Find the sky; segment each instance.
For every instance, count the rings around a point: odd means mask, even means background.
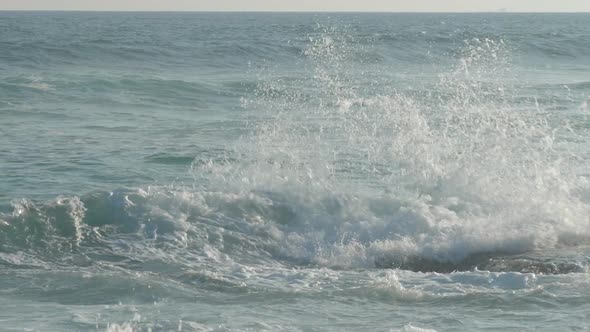
[[[229,0],[0,0],[0,10],[75,10],[174,11],[358,11],[389,12],[409,11],[444,12],[502,11],[523,12],[590,12],[590,0],[353,0]]]

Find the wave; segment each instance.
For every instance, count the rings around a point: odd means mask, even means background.
[[[554,121],[534,99],[524,99],[517,105],[510,103],[516,91],[510,84],[510,47],[500,38],[479,38],[468,40],[456,56],[455,68],[441,73],[431,87],[409,92],[392,87],[363,84],[371,79],[355,68],[355,59],[366,52],[345,35],[320,28],[303,52],[310,77],[264,81],[242,105],[255,119],[250,134],[242,138],[228,154],[192,163],[193,187],[146,187],[59,197],[42,203],[25,199],[13,201],[11,211],[0,216],[0,251],[16,255],[24,251],[52,264],[66,256],[68,264],[98,264],[102,261],[116,261],[130,268],[145,260],[181,262],[186,259],[210,265],[238,262],[347,269],[396,268],[418,271],[448,271],[471,269],[549,273],[581,272],[588,264],[582,257],[540,259],[523,254],[584,247],[590,244],[590,188],[579,151],[588,141],[587,133],[574,130],[568,121]],[[204,84],[180,81],[119,78],[113,81],[92,81],[89,88],[115,90],[126,87],[139,94],[162,89],[176,102],[185,95],[214,93]],[[148,163],[188,164],[188,157],[169,153],[146,156]]]
[[[79,197],[60,197],[46,203],[36,203],[25,200],[12,202],[13,213],[0,215],[0,251],[7,253],[31,252],[39,259],[52,262],[64,257],[104,252],[93,265],[108,257],[140,261],[146,259],[132,248],[164,247],[172,251],[168,254],[180,254],[179,250],[192,257],[220,259],[225,256],[234,260],[248,260],[256,264],[267,264],[269,257],[281,264],[300,266],[322,266],[339,269],[376,268],[395,268],[426,272],[448,272],[462,270],[514,271],[545,274],[583,272],[589,264],[582,256],[571,254],[549,256],[542,250],[590,244],[590,234],[574,231],[570,225],[553,220],[522,220],[520,225],[510,222],[470,219],[456,202],[447,205],[423,199],[401,201],[390,196],[367,198],[356,195],[326,196],[311,196],[300,193],[254,192],[206,192],[150,187],[149,190],[123,190],[112,192],[98,192]],[[536,256],[522,254],[536,250],[544,253]],[[25,267],[32,264],[24,260]]]
[[[124,75],[112,72],[98,74],[61,74],[45,77],[20,75],[6,78],[0,83],[0,87],[6,94],[5,100],[13,105],[24,105],[23,101],[35,99],[51,102],[62,103],[65,99],[68,104],[75,103],[86,105],[92,104],[122,107],[136,107],[161,109],[162,107],[203,110],[212,102],[224,102],[225,97],[238,99],[239,95],[224,85],[230,83],[220,84],[209,83],[198,81],[184,80],[139,74],[133,75]]]
[[[473,268],[530,270],[551,273],[580,271],[580,265],[507,258],[508,263],[501,263],[501,257],[528,252],[588,244],[588,187],[583,172],[584,167],[569,144],[574,136],[580,143],[587,140],[586,131],[575,132],[567,122],[555,122],[532,97],[515,106],[511,101],[516,87],[510,86],[511,50],[501,39],[475,39],[467,41],[453,70],[442,74],[430,93],[417,96],[391,88],[383,90],[368,88],[360,84],[365,78],[351,67],[349,59],[356,56],[356,46],[347,38],[328,28],[320,38],[313,38],[305,53],[313,63],[314,79],[311,87],[316,93],[313,98],[300,99],[300,82],[266,82],[255,99],[246,102],[245,107],[267,115],[269,120],[257,126],[252,137],[236,149],[244,155],[241,163],[201,165],[194,171],[208,179],[217,178],[216,187],[236,187],[239,192],[264,192],[287,207],[288,225],[297,225],[293,239],[299,246],[278,254],[305,264],[338,267],[397,267],[415,270],[448,271]],[[283,93],[265,93],[277,90]]]

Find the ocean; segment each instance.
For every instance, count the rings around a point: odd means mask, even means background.
[[[228,13],[0,12],[0,331],[590,331],[590,14]]]

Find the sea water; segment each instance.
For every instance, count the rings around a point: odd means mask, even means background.
[[[0,331],[575,331],[590,330],[590,163],[590,16],[586,14],[369,14],[0,12]]]

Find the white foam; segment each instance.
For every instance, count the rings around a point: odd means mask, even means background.
[[[412,325],[412,323],[410,323],[406,325],[399,331],[402,332],[436,332],[436,330],[417,327]],[[393,331],[392,329],[391,331]]]
[[[561,142],[569,130],[566,125],[551,123],[536,103],[515,107],[507,102],[512,87],[504,83],[510,68],[509,50],[502,40],[468,40],[458,65],[440,76],[432,96],[415,96],[397,91],[376,95],[361,89],[346,71],[346,58],[355,54],[344,38],[327,30],[325,38],[314,39],[307,53],[315,72],[317,97],[302,104],[287,92],[285,98],[264,92],[273,84],[267,82],[260,94],[244,105],[272,119],[257,125],[250,139],[246,139],[235,149],[244,158],[238,163],[209,163],[194,167],[194,173],[207,178],[214,188],[227,190],[221,200],[237,194],[233,204],[245,200],[256,206],[242,206],[239,214],[231,212],[232,218],[241,219],[268,229],[273,239],[267,246],[276,255],[325,266],[344,267],[371,267],[378,258],[399,261],[412,257],[456,263],[478,253],[516,253],[587,243],[590,238],[590,201],[580,193],[588,192],[588,185],[575,170],[584,169]],[[290,91],[281,81],[281,90]]]

